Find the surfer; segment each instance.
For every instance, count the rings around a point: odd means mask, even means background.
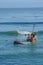
[[[26,41],[14,41],[14,44],[29,44],[29,42],[34,43],[36,42],[36,33],[31,33],[30,35],[29,33]]]
[[[36,33],[32,33],[29,35],[28,33],[27,41],[32,42],[34,42],[32,43],[36,42]]]
[[[32,43],[36,42],[36,33],[32,33],[31,36],[31,41]]]

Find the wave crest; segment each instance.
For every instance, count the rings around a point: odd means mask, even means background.
[[[6,32],[0,32],[0,34],[4,34],[11,35],[19,35],[18,31],[8,31]],[[39,32],[34,32],[40,35],[42,35],[43,33],[43,31],[37,31]]]

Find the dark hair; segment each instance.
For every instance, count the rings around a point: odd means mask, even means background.
[[[32,33],[31,36],[33,37],[37,34]]]

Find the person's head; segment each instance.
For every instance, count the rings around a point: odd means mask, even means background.
[[[31,37],[35,37],[36,33],[33,32],[31,35]]]

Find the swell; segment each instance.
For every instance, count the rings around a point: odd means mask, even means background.
[[[4,34],[11,35],[19,35],[18,31],[8,31],[6,32],[0,32],[0,34]],[[43,33],[43,31],[36,31],[35,33],[39,35],[42,35]]]
[[[0,34],[4,34],[11,35],[18,35],[18,32],[16,31],[9,31],[5,32],[0,32]]]
[[[43,31],[38,31],[37,34],[42,35],[43,33]]]

